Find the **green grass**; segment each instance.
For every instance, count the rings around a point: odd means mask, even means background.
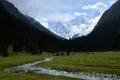
[[[20,54],[16,55],[11,55],[8,57],[0,57],[0,70],[5,68],[10,67],[17,65],[23,64],[28,62],[32,62],[38,60],[44,59],[47,55],[47,54],[42,55],[38,55],[24,54]]]
[[[52,62],[40,64],[40,66],[47,67],[55,68],[59,68],[65,70],[79,71],[86,72],[92,72],[107,73],[116,74],[120,75],[120,52],[84,52],[80,53],[75,53],[75,55],[65,56],[56,57],[56,60],[50,61]]]
[[[0,71],[0,80],[79,80],[77,79],[70,78],[59,76],[54,76],[43,74],[27,73],[11,73]]]
[[[0,57],[0,80],[78,80],[76,79],[70,78],[59,76],[60,77],[43,74],[41,74],[29,73],[31,72],[27,73],[22,72],[20,73],[15,73],[5,72],[4,69],[8,68],[13,66],[22,64],[35,61],[43,59],[46,57],[48,57],[48,54],[47,53],[43,53],[43,55],[32,55],[24,53],[25,54],[14,55],[4,58],[5,57]]]

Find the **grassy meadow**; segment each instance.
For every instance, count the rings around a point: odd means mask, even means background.
[[[43,63],[37,66],[39,66],[55,68],[63,70],[72,71],[92,72],[104,73],[108,73],[120,75],[120,52],[116,52],[110,51],[112,52],[81,52],[75,53],[71,52],[71,55],[67,56],[68,55],[54,56],[55,60],[54,58],[52,61],[45,63]],[[0,80],[76,80],[78,79],[64,77],[62,76],[53,76],[45,74],[38,74],[30,72],[25,73],[25,72],[14,73],[6,72],[5,73],[5,69],[11,67],[22,64],[30,62],[32,62],[44,59],[45,58],[51,56],[51,54],[49,53],[43,52],[43,54],[33,55],[30,54],[26,52],[21,52],[17,54],[12,54],[12,51],[11,54],[9,57],[0,57]],[[59,52],[56,54],[60,54],[63,52]]]
[[[60,56],[55,58],[55,60],[51,61],[48,63],[39,64],[41,65],[39,66],[48,67],[55,68],[65,70],[75,71],[90,72],[106,73],[108,73],[120,75],[120,52],[114,52],[110,51],[112,52],[88,52],[74,53],[70,53],[75,55],[65,56]]]
[[[54,76],[43,74],[37,74],[28,72],[28,73],[23,72],[17,73],[12,73],[3,71],[5,70],[5,69],[13,66],[22,64],[30,62],[33,62],[38,60],[45,59],[43,58],[50,56],[46,53],[44,53],[40,55],[30,55],[32,54],[22,52],[22,54],[18,53],[20,54],[15,55],[11,55],[8,57],[0,57],[0,80],[77,80],[77,79],[62,77],[63,76],[56,77],[58,76]]]

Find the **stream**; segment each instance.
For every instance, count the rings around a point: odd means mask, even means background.
[[[95,73],[91,73],[79,72],[62,71],[58,69],[45,68],[36,66],[37,65],[43,63],[48,62],[55,59],[51,58],[45,58],[44,60],[38,61],[32,63],[28,63],[23,65],[18,66],[6,69],[5,70],[5,71],[12,72],[23,72],[21,71],[27,72],[31,72],[29,71],[36,73],[40,73],[52,75],[57,76],[64,76],[73,78],[77,78],[85,80],[120,80],[120,77],[114,74],[109,74],[97,73],[93,72]]]

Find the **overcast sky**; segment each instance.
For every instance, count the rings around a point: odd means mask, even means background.
[[[46,27],[49,27],[48,24],[49,21],[60,21],[64,24],[65,24],[76,18],[76,16],[78,16],[82,15],[83,17],[86,16],[90,16],[89,21],[85,23],[78,26],[79,25],[71,25],[70,29],[74,29],[72,30],[71,31],[72,34],[76,32],[80,32],[81,34],[82,35],[84,35],[90,32],[96,24],[103,13],[103,12],[109,8],[116,0],[7,0],[13,3],[22,13],[30,16],[34,18],[40,22]],[[87,30],[85,30],[86,32],[82,32],[84,31],[83,30],[79,28],[83,27],[81,28],[86,27],[87,27]],[[89,25],[89,29],[88,27]],[[83,31],[81,32],[79,31]],[[85,33],[83,34],[81,33]]]

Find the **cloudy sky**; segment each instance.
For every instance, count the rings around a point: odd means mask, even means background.
[[[97,23],[104,11],[108,9],[116,0],[7,0],[13,3],[23,14],[28,15],[34,18],[46,27],[51,30],[51,28],[49,26],[49,22],[56,22],[60,21],[64,26],[65,24],[66,29],[69,29],[69,35],[72,36],[75,34],[80,34],[80,36],[86,35],[87,34],[91,32],[94,27]],[[76,21],[78,23],[70,24],[74,22],[72,21]],[[77,20],[79,19],[85,20],[83,21]]]

